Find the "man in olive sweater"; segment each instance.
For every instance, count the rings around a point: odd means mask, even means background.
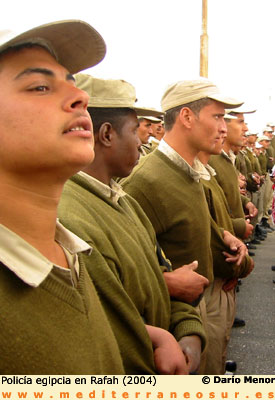
[[[212,155],[208,164],[214,168],[216,173],[215,177],[222,188],[224,192],[229,206],[230,214],[233,220],[234,229],[236,236],[242,239],[246,239],[253,233],[253,225],[251,224],[249,219],[245,219],[244,209],[250,218],[256,217],[258,211],[254,204],[249,199],[244,196],[240,195],[237,170],[234,165],[235,161],[235,157],[232,150],[232,146],[238,145],[242,146],[244,136],[248,129],[244,117],[244,113],[251,112],[241,107],[234,110],[230,110],[230,114],[237,117],[234,119],[227,119],[227,136],[224,143],[222,153],[219,155]]]
[[[96,79],[80,73],[76,78],[77,85],[92,94],[88,108],[93,120],[95,136],[95,161],[80,173],[69,180],[65,186],[59,209],[59,215],[62,223],[98,250],[106,261],[115,280],[123,286],[125,293],[139,312],[145,323],[171,332],[177,340],[170,335],[170,341],[178,342],[186,358],[180,370],[185,373],[195,371],[198,367],[201,349],[205,344],[205,337],[200,319],[193,306],[174,300],[170,302],[169,292],[155,250],[157,243],[152,225],[136,201],[126,194],[111,177],[127,177],[138,160],[140,143],[136,135],[138,123],[134,105],[136,97],[134,87],[125,81]],[[135,324],[133,326],[132,309],[127,307],[123,298],[116,298],[113,292],[109,291],[102,277],[100,269],[95,269],[92,255],[85,258],[88,271],[97,289],[120,345],[126,372],[138,373],[137,367],[143,360],[144,368],[153,368],[151,362],[152,354],[148,349],[135,345]],[[173,353],[168,352],[164,365],[158,363],[153,371],[175,373],[179,373],[173,366]],[[122,329],[128,330],[128,338],[123,340]],[[118,325],[118,319],[122,322],[124,326]],[[173,368],[169,369],[169,363]]]
[[[162,99],[162,108],[165,113],[164,121],[166,133],[157,150],[142,160],[127,179],[123,183],[123,189],[138,201],[154,226],[160,244],[171,261],[174,269],[178,267],[183,263],[187,263],[194,259],[198,259],[198,272],[213,282],[213,262],[211,248],[211,235],[215,235],[222,249],[235,252],[233,257],[235,261],[244,257],[243,249],[236,248],[236,239],[228,232],[221,230],[210,216],[208,206],[200,179],[200,174],[192,168],[195,158],[200,151],[212,149],[215,143],[225,130],[224,113],[224,105],[237,106],[238,102],[221,95],[216,86],[207,80],[200,79],[195,81],[182,81],[170,86],[165,93]],[[207,316],[205,311],[208,301],[208,294],[207,299],[200,302],[200,309],[207,331]],[[207,352],[208,360],[215,350],[212,346]],[[199,372],[207,373],[208,365]],[[229,254],[227,259],[233,260]]]
[[[214,281],[212,286],[211,305],[209,305],[208,320],[212,321],[208,330],[208,341],[212,340],[216,350],[211,359],[213,371],[219,369],[220,374],[225,373],[225,365],[228,342],[235,315],[235,287],[239,278],[245,277],[250,273],[254,266],[253,260],[247,255],[240,264],[236,263],[232,264],[227,262],[220,257],[221,250],[217,241],[214,235],[211,236],[211,246],[213,257]],[[222,136],[211,152],[200,152],[195,167],[200,174],[211,216],[220,227],[222,227],[234,235],[234,230],[232,220],[229,214],[229,207],[223,191],[214,177],[216,172],[207,164],[211,154],[218,154],[222,151],[222,146],[226,133],[223,138]],[[215,333],[218,329],[218,335]],[[239,245],[245,246],[243,243]]]
[[[265,188],[263,203],[263,207],[264,209],[262,218],[260,222],[262,227],[269,230],[274,231],[274,228],[271,227],[268,221],[270,217],[269,213],[272,207],[273,196],[272,183],[269,175],[271,172],[275,163],[275,152],[274,148],[271,144],[267,147],[266,151],[267,165],[268,174],[266,175]],[[265,135],[270,139],[272,144],[273,134],[269,129],[268,129],[264,131],[264,135]]]
[[[92,125],[87,109],[88,95],[74,86],[72,74],[96,64],[105,56],[105,43],[99,34],[89,25],[81,21],[60,21],[35,28],[0,44],[0,84],[1,90],[0,123],[1,127],[0,168],[0,295],[1,307],[0,330],[0,370],[2,375],[33,374],[57,375],[72,374],[124,374],[124,369],[117,343],[95,289],[78,254],[91,252],[91,247],[56,221],[58,203],[65,181],[92,160],[94,156],[93,146]],[[81,51],[84,45],[86,52]]]

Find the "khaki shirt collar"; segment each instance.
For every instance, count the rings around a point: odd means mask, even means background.
[[[112,179],[111,178],[110,185],[111,186],[104,184],[104,183],[89,175],[82,171],[80,171],[79,174],[82,178],[86,179],[89,182],[102,194],[113,201],[116,205],[118,202],[120,197],[122,197],[126,195],[122,188],[117,182]]]
[[[178,166],[191,177],[194,181],[199,182],[200,176],[200,174],[185,161],[182,156],[180,156],[178,152],[172,148],[169,144],[166,143],[164,139],[161,139],[158,149],[160,151],[164,154],[173,162]]]
[[[194,161],[194,165],[193,166],[196,171],[200,174],[201,179],[203,179],[207,181],[211,180],[211,177],[216,175],[216,173],[214,169],[209,165],[204,165],[197,157]]]
[[[3,225],[0,224],[0,261],[23,281],[29,285],[34,287],[38,287],[48,275],[54,267],[61,268],[69,273],[71,271],[55,265],[45,257],[35,248],[15,233]],[[88,244],[67,229],[57,220],[55,240],[64,248],[65,253],[75,255],[80,252],[86,252],[91,253],[92,249]],[[77,256],[73,258],[77,261]]]
[[[160,141],[154,137],[152,136],[150,136],[148,142],[152,144],[159,145]]]
[[[227,154],[224,150],[222,150],[222,154],[228,159],[230,160],[233,165],[235,165],[236,156],[232,150],[231,151],[231,148]]]

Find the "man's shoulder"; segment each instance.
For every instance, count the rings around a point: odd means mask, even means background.
[[[139,163],[128,177],[122,180],[122,186],[126,187],[130,184],[138,185],[155,184],[160,184],[162,185],[169,180],[173,179],[177,175],[184,179],[185,176],[188,177],[188,174],[184,171],[175,163],[167,157],[167,156],[157,149],[155,151],[145,157],[142,158]]]
[[[89,184],[83,179],[77,175],[75,175],[66,182],[59,204],[58,209],[58,216],[63,224],[67,227],[72,230],[72,226],[73,226],[81,222],[81,225],[87,225],[91,220],[92,216],[96,214],[97,211],[104,203],[97,194],[95,189],[94,191],[91,184]]]
[[[221,154],[217,155],[211,155],[211,156],[208,162],[210,166],[215,166],[214,168],[215,170],[215,167],[219,165],[224,164],[227,162],[226,157]]]

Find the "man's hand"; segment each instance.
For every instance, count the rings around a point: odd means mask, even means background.
[[[251,257],[250,260],[250,261],[247,272],[246,273],[243,277],[244,278],[248,276],[252,271],[254,268],[254,261]]]
[[[189,373],[193,373],[197,371],[200,365],[201,351],[201,340],[199,336],[195,335],[189,335],[191,336],[186,336],[180,339],[179,344],[186,357],[187,365],[189,372]]]
[[[246,239],[251,236],[254,228],[252,224],[250,224],[250,219],[246,219],[245,221],[246,225],[245,233],[244,234],[243,239]]]
[[[248,202],[245,206],[245,207],[248,212],[248,214],[250,218],[254,218],[258,213],[258,210],[252,202]]]
[[[191,303],[195,301],[204,291],[205,287],[209,285],[208,279],[201,275],[195,272],[198,266],[198,262],[196,260],[190,264],[180,267],[170,272],[164,272],[163,275],[167,285],[170,296],[178,300],[183,301],[187,303]]]
[[[233,254],[227,252],[223,252],[223,253],[226,257],[226,261],[231,263],[235,263],[239,266],[243,260],[244,258],[248,253],[247,249],[244,243],[229,232],[225,230],[224,231],[224,242]]]
[[[151,326],[149,325],[145,325],[152,342],[154,350],[154,357],[155,365],[156,369],[159,374],[172,375],[186,375],[190,372],[187,366],[186,358],[182,351],[181,347],[172,334],[165,330],[158,327]]]
[[[239,188],[242,189],[246,189],[247,184],[245,176],[240,173],[239,172],[238,178],[239,184]]]

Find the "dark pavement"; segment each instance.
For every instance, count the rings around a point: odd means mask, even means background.
[[[246,278],[242,280],[240,290],[237,294],[237,311],[236,316],[245,320],[246,324],[244,327],[233,328],[228,351],[228,358],[237,362],[237,369],[236,374],[245,375],[249,374],[264,375],[275,375],[275,285],[272,280],[275,280],[275,272],[271,270],[271,265],[275,265],[275,232],[268,234],[267,238],[258,245],[256,250],[251,250],[256,254],[253,258],[255,262],[255,267],[251,274]]]

